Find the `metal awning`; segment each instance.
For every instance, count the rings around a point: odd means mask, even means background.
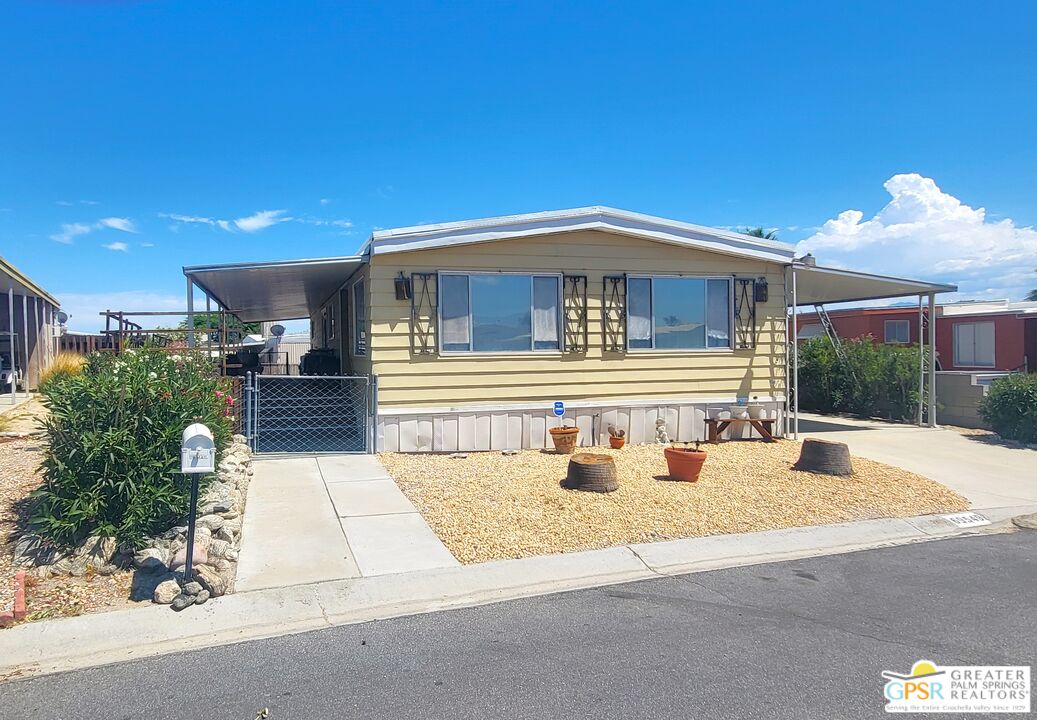
[[[882,299],[957,291],[957,286],[894,277],[875,275],[839,269],[806,265],[797,263],[793,267],[796,278],[796,306],[803,306]]]
[[[358,256],[253,263],[184,267],[184,275],[226,309],[245,322],[257,322],[309,318],[318,311],[320,306],[364,263],[364,258]]]

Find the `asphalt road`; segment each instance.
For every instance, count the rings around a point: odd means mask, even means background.
[[[0,684],[0,718],[234,718],[250,720],[265,706],[271,718],[568,718],[883,718],[882,670],[906,671],[921,657],[942,664],[1035,664],[1037,649],[1037,531],[943,541],[813,559],[694,574],[338,628]]]

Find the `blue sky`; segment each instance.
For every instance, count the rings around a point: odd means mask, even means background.
[[[0,253],[60,297],[73,315],[73,328],[94,328],[97,308],[181,307],[183,288],[181,265],[350,254],[377,228],[601,203],[714,226],[763,225],[817,253],[821,262],[960,283],[967,297],[1019,297],[1037,281],[1037,84],[1037,6],[1031,3],[828,3],[604,3],[508,2],[429,3],[251,2],[45,2],[6,4],[0,15]]]

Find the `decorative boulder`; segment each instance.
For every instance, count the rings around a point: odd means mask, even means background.
[[[212,568],[207,565],[200,565],[194,568],[194,580],[198,582],[209,594],[213,598],[222,596],[226,589],[226,585],[222,577]]]

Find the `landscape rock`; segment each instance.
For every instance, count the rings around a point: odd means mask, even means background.
[[[219,597],[223,595],[226,589],[225,582],[215,569],[207,565],[199,565],[195,570],[195,580],[200,583],[204,590],[208,592],[210,597]]]
[[[181,592],[179,584],[173,579],[162,581],[155,589],[153,599],[153,603],[164,604],[170,604]]]
[[[225,521],[221,516],[214,514],[209,514],[201,517],[196,521],[196,533],[198,527],[208,528],[212,532],[219,530],[223,525]]]
[[[86,539],[74,552],[74,556],[78,558],[87,556],[94,566],[109,564],[116,554],[119,548],[119,542],[113,537],[105,537],[93,536]]]
[[[192,561],[192,567],[202,565],[208,561],[208,551],[205,547],[196,542],[193,550]],[[185,544],[175,555],[170,562],[170,569],[177,570],[186,566],[187,548]]]
[[[25,534],[15,544],[13,559],[15,565],[21,567],[30,567],[34,565],[50,565],[62,560],[63,553],[53,547],[39,536],[34,534]]]
[[[198,605],[204,604],[210,597],[209,592],[203,589],[199,593],[194,596],[195,604]]]
[[[173,610],[178,612],[193,604],[196,599],[192,596],[181,593],[176,596],[171,602],[171,606]]]
[[[1013,524],[1021,528],[1026,529],[1037,530],[1037,513],[1032,514],[1017,516],[1012,519]]]
[[[201,584],[196,581],[192,581],[187,583],[183,586],[183,593],[194,596],[203,590]]]
[[[136,552],[133,557],[133,566],[138,569],[144,572],[157,572],[166,569],[166,554],[160,549],[153,547],[143,549]]]
[[[215,558],[227,558],[229,553],[232,549],[230,542],[218,539],[213,539],[209,548],[208,553],[209,556]]]

